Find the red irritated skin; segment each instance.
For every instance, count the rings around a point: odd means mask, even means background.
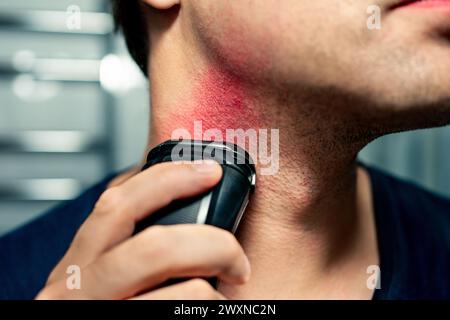
[[[190,138],[197,140],[203,140],[237,142],[227,138],[227,129],[236,130],[241,129],[245,131],[249,129],[258,130],[263,122],[261,112],[256,111],[254,100],[246,90],[242,79],[233,73],[216,66],[209,66],[207,71],[197,76],[197,79],[193,85],[191,92],[184,100],[179,102],[179,106],[171,107],[168,115],[164,130],[166,137],[177,139],[178,133],[189,132]]]

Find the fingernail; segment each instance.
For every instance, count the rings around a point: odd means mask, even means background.
[[[208,174],[217,172],[219,165],[216,161],[212,160],[207,160],[203,161],[193,162],[193,167],[197,172],[204,173]]]

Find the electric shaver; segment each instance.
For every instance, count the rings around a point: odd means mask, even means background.
[[[256,178],[255,166],[250,156],[245,150],[234,144],[206,141],[184,140],[177,141],[172,140],[160,144],[149,152],[146,163],[142,170],[146,169],[159,163],[175,161],[215,160],[222,166],[223,175],[219,183],[209,191],[198,196],[187,199],[173,201],[170,205],[156,212],[137,224],[135,234],[152,225],[197,224],[206,224],[215,226],[235,233],[255,186]]]

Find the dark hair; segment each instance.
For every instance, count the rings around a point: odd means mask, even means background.
[[[149,47],[149,42],[147,29],[144,14],[139,0],[111,0],[114,18],[117,30],[122,29],[126,44],[131,55],[142,71],[147,77],[147,70]]]

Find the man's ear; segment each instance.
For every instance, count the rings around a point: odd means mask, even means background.
[[[180,4],[180,0],[140,0],[144,3],[156,9],[162,10],[169,9],[176,5]]]

